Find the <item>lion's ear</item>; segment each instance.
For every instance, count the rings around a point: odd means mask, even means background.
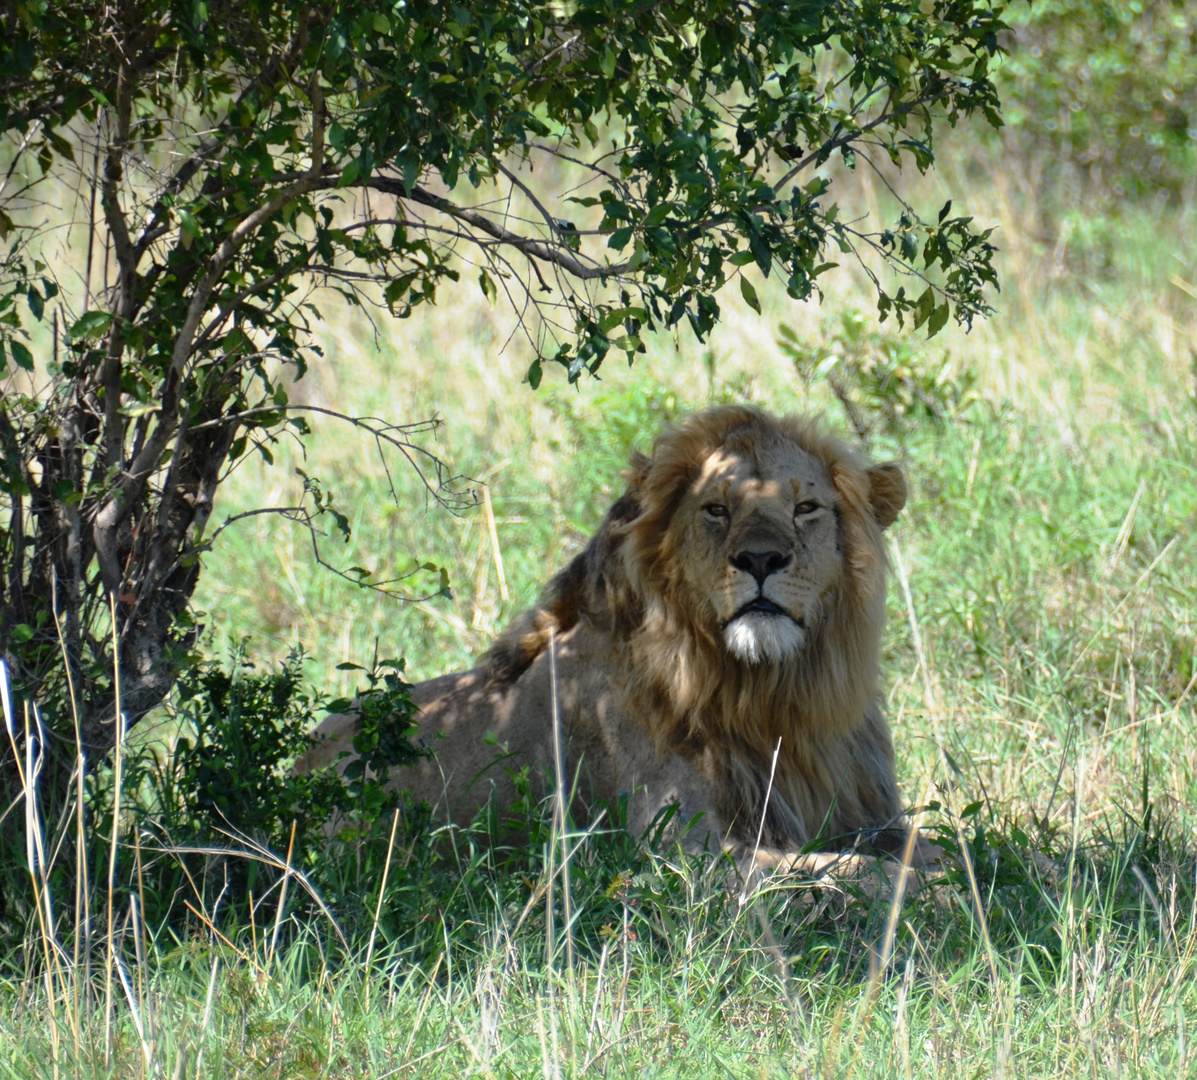
[[[639,451],[633,450],[630,456],[628,468],[622,473],[629,484],[629,489],[639,489],[643,487],[647,479],[652,463],[652,459]]]
[[[874,518],[883,529],[892,524],[906,503],[908,491],[906,480],[901,466],[894,462],[887,462],[871,466],[868,470],[870,507]]]

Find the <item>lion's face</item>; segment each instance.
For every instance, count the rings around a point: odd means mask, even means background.
[[[829,433],[816,418],[774,417],[744,406],[726,406],[698,412],[657,438],[650,454],[633,453],[626,476],[628,485],[585,550],[553,578],[538,606],[506,632],[487,657],[491,685],[510,685],[546,649],[552,632],[562,635],[582,621],[607,643],[630,708],[649,710],[660,733],[675,729],[685,734],[757,730],[771,752],[782,716],[800,716],[807,730],[847,731],[865,715],[874,694],[885,602],[886,556],[881,532],[896,519],[906,500],[906,479],[896,463],[872,463]],[[787,711],[787,699],[802,703],[795,714]]]
[[[819,624],[822,600],[841,583],[843,575],[838,519],[838,494],[822,463],[790,440],[771,440],[763,445],[721,447],[710,454],[678,507],[672,523],[690,597],[706,611],[729,651],[745,663],[782,662],[798,654]]]

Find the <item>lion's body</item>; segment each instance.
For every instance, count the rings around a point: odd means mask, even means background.
[[[844,850],[859,837],[871,846],[892,847],[902,818],[889,731],[876,700],[886,569],[881,533],[905,504],[905,482],[895,465],[871,465],[807,419],[776,419],[751,409],[730,407],[699,412],[657,440],[651,456],[634,455],[626,489],[584,551],[549,581],[540,602],[503,632],[478,669],[418,684],[412,694],[421,709],[420,736],[437,757],[401,774],[399,784],[463,822],[491,798],[506,806],[517,796],[510,773],[528,764],[534,783],[554,775],[554,715],[558,721],[568,783],[577,778],[579,806],[596,806],[628,793],[628,827],[642,832],[662,808],[676,802],[689,846],[753,848],[791,853],[817,837],[822,848]],[[306,767],[330,763],[345,746],[352,717],[326,720]]]

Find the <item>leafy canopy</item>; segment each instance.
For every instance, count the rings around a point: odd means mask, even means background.
[[[3,61],[5,131],[26,138],[42,172],[60,169],[97,123],[110,194],[143,204],[148,216],[134,236],[137,275],[172,261],[188,274],[161,291],[177,300],[214,290],[204,307],[233,307],[250,288],[269,328],[293,338],[292,313],[277,308],[295,276],[354,264],[385,281],[385,302],[400,315],[434,296],[438,283],[473,262],[481,289],[493,298],[500,288],[548,316],[534,340],[538,356],[566,362],[571,379],[598,366],[613,343],[634,354],[638,331],[688,321],[701,338],[719,317],[715,293],[746,264],[781,276],[795,299],[811,297],[832,253],[878,252],[935,290],[878,289],[880,310],[942,326],[950,314],[967,323],[986,308],[981,287],[993,281],[990,245],[960,216],[925,224],[907,212],[889,229],[867,232],[839,219],[823,167],[834,155],[855,169],[859,153],[877,153],[927,169],[933,162],[935,121],[980,113],[999,124],[990,68],[998,47],[1000,5],[959,2],[632,3],[376,2],[340,6],[285,3],[128,3],[116,9],[92,3],[17,7]],[[228,287],[193,269],[211,257],[240,265]],[[557,181],[563,161],[580,194],[552,198],[537,173]],[[523,194],[526,214],[493,209],[495,187]],[[362,211],[344,189],[366,189],[386,195]],[[80,331],[107,330],[98,313]]]

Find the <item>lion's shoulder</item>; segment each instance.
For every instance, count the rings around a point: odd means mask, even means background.
[[[634,494],[628,491],[612,505],[592,539],[568,564],[549,579],[535,605],[515,618],[496,639],[482,659],[488,686],[499,687],[511,684],[523,674],[546,648],[552,635],[560,637],[575,627],[582,618],[603,628],[609,620],[611,611],[611,586],[619,577],[616,552],[622,542],[622,527],[637,517],[640,507]]]

